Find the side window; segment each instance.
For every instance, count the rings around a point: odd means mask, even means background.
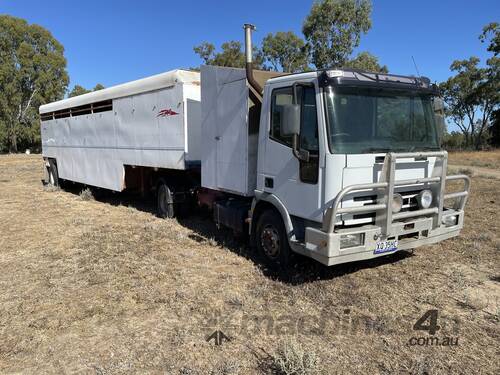
[[[298,95],[300,99],[301,107],[301,120],[300,143],[300,148],[309,151],[309,161],[307,162],[301,161],[299,174],[301,182],[316,184],[318,180],[319,164],[319,147],[316,102],[316,96],[314,87],[305,86],[300,88],[298,91]]]
[[[272,94],[271,105],[271,115],[270,138],[272,139],[285,144],[291,147],[292,141],[292,136],[282,136],[280,132],[280,121],[282,113],[282,109],[284,105],[288,104],[292,104],[293,100],[293,93],[291,87],[287,87],[273,90]]]
[[[309,162],[300,161],[300,169],[299,173],[301,182],[316,184],[318,180],[319,162],[319,149],[318,132],[315,88],[308,86],[297,86],[297,101],[301,108],[301,121],[299,141],[299,145],[301,149],[309,151]],[[287,87],[273,90],[271,100],[271,117],[270,138],[291,147],[292,145],[292,136],[282,136],[280,132],[280,122],[283,106],[293,103],[293,87]]]
[[[301,90],[299,90],[299,97],[302,90],[301,111],[301,124],[300,143],[300,147],[312,153],[318,153],[319,149],[317,118],[316,106],[315,89],[312,87],[305,87]]]

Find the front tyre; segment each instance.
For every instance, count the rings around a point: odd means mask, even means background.
[[[291,252],[285,227],[281,217],[275,210],[267,210],[259,217],[256,228],[255,235],[255,243],[259,252],[266,262],[269,265],[280,268],[286,268],[290,261]]]

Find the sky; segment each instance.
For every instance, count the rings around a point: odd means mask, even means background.
[[[71,87],[77,84],[90,88],[101,82],[106,87],[178,68],[186,68],[200,65],[201,61],[192,48],[206,40],[218,46],[226,40],[243,40],[243,23],[253,23],[258,27],[253,39],[258,45],[265,34],[290,30],[300,35],[303,21],[309,12],[313,1],[283,0],[254,0],[246,2],[236,0],[200,1],[190,0],[177,2],[154,0],[131,1],[127,0],[74,1],[44,0],[0,0],[0,14],[6,14],[26,19],[30,23],[36,23],[48,29],[65,48]],[[361,38],[361,42],[355,53],[366,50],[377,56],[381,64],[387,65],[393,74],[416,74],[413,57],[420,73],[437,82],[445,81],[451,74],[449,67],[453,60],[477,56],[483,61],[490,55],[478,38],[483,26],[489,22],[500,21],[500,0],[432,0],[373,0],[372,29]]]

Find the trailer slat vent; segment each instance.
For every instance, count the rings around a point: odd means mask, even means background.
[[[91,114],[92,112],[91,104],[87,104],[89,105],[85,105],[71,108],[71,115],[74,116],[78,116],[82,115]]]
[[[105,100],[107,101],[103,101],[95,103],[92,104],[92,109],[93,113],[96,113],[110,111],[112,110],[112,100]]]
[[[41,121],[45,121],[70,117],[75,117],[95,113],[99,113],[103,112],[112,111],[113,107],[112,99],[98,102],[69,108],[52,112],[45,113],[41,114]]]
[[[54,119],[54,113],[52,112],[48,113],[41,114],[41,120],[44,121],[50,120]]]

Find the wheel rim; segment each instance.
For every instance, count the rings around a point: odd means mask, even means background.
[[[260,239],[262,248],[265,254],[270,258],[275,258],[279,256],[280,250],[280,241],[279,234],[278,230],[271,225],[266,225],[261,233]]]
[[[51,169],[49,172],[49,181],[51,185],[55,185],[55,181],[54,177],[53,172]]]

